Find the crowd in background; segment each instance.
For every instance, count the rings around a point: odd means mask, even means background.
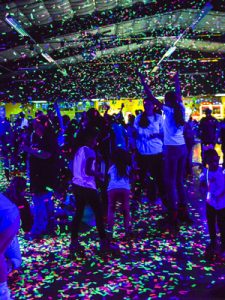
[[[202,169],[211,163],[210,158],[215,157],[217,153],[211,153],[217,143],[221,143],[223,155],[225,150],[225,122],[216,120],[212,115],[212,111],[208,109],[205,116],[198,122],[191,118],[185,120],[185,109],[179,96],[177,83],[175,77],[176,92],[168,92],[165,96],[165,104],[158,101],[145,83],[145,79],[140,75],[145,94],[143,102],[144,111],[137,111],[135,115],[130,115],[126,124],[123,115],[123,103],[118,113],[112,115],[108,113],[110,108],[106,104],[104,116],[100,115],[99,111],[93,108],[83,112],[79,119],[70,119],[68,115],[61,116],[57,104],[49,108],[46,115],[43,111],[37,111],[34,119],[27,120],[22,111],[13,124],[5,116],[4,109],[1,110],[0,121],[0,142],[1,156],[4,173],[11,186],[10,192],[1,195],[2,199],[10,199],[14,204],[7,203],[7,209],[14,212],[13,222],[9,224],[10,236],[14,237],[18,227],[18,212],[15,205],[21,209],[21,217],[25,209],[27,214],[23,218],[23,227],[31,240],[47,234],[54,234],[56,223],[56,204],[63,208],[66,204],[68,194],[73,194],[75,200],[73,220],[71,224],[71,254],[82,250],[79,241],[79,229],[85,207],[88,203],[93,210],[100,239],[100,246],[102,251],[109,251],[114,250],[112,243],[115,212],[119,201],[121,205],[121,210],[124,220],[125,238],[132,238],[132,222],[143,197],[147,197],[150,205],[159,199],[167,215],[163,220],[162,229],[169,230],[170,235],[176,235],[179,230],[179,224],[193,225],[193,220],[189,213],[187,192],[184,186],[185,179],[191,179],[193,175],[193,147],[197,142],[201,142]],[[215,218],[217,210],[224,212],[223,205],[217,208],[210,202],[207,207],[208,219],[210,226],[211,250],[215,248]],[[13,193],[16,183],[18,189],[18,174],[26,177],[29,184],[29,202],[25,198],[25,190],[24,181],[17,198]],[[8,238],[0,248],[2,266],[9,242]],[[219,223],[222,237],[222,250],[224,253],[224,226]],[[29,205],[32,205],[32,214],[29,213]],[[0,290],[1,283],[6,281],[4,276],[0,281]],[[0,236],[5,236],[2,229]],[[208,174],[205,180],[207,186]],[[213,166],[209,171],[214,171]]]

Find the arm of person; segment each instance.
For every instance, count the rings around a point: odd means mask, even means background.
[[[88,159],[87,157],[85,168],[85,173],[89,176],[93,176],[97,179],[102,180],[104,179],[104,175],[102,173],[95,170],[93,170],[92,165],[93,167],[93,163],[95,159],[94,157],[89,157]]]
[[[138,75],[140,79],[142,85],[144,89],[145,93],[150,101],[152,101],[154,104],[155,105],[161,109],[162,109],[163,105],[158,99],[154,97],[152,92],[150,88],[147,84],[145,80],[145,78],[143,74],[139,72],[138,71]]]
[[[207,181],[206,176],[206,171],[205,168],[201,174],[200,173],[199,182],[199,188],[200,194],[203,195],[201,196],[205,198],[208,191]]]
[[[21,145],[21,150],[26,152],[38,158],[43,159],[47,159],[51,157],[52,155],[51,153],[46,151],[35,148],[30,147],[25,145],[23,145],[22,147]]]
[[[176,72],[173,78],[174,79],[175,87],[175,91],[177,95],[178,101],[181,102],[182,102],[181,88],[180,83],[179,76],[178,72]]]
[[[220,197],[220,198],[225,196],[225,173],[224,173],[225,171],[223,171],[223,176],[220,181],[220,185],[219,185],[214,193],[215,198],[216,197]]]

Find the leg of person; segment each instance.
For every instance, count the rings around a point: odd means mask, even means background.
[[[53,193],[51,192],[49,192],[44,195],[44,201],[46,206],[47,218],[47,223],[48,221],[47,228],[47,232],[50,234],[54,232],[55,225],[55,221],[54,204],[54,200]]]
[[[11,225],[7,228],[4,231],[0,232],[0,299],[10,299],[10,292],[7,285],[7,277],[8,273],[6,261],[5,257],[5,253],[12,240],[17,233],[19,229],[20,223],[20,219],[18,216]]]
[[[201,143],[201,153],[202,165],[205,166],[206,166],[205,162],[204,153],[204,149],[206,145],[203,143]]]
[[[94,213],[96,221],[96,224],[100,239],[100,245],[101,251],[106,252],[111,251],[109,252],[114,251],[117,249],[115,246],[111,245],[110,241],[106,238],[106,234],[104,226],[103,215],[101,207],[100,200],[97,190],[89,189],[89,193],[88,202],[90,205]]]
[[[207,220],[208,228],[210,239],[210,244],[206,247],[205,256],[210,259],[213,258],[213,257],[215,253],[217,243],[216,234],[216,211],[212,206],[207,203],[206,206],[206,216]]]
[[[5,253],[5,256],[7,261],[8,269],[8,273],[9,273],[14,270],[19,268],[21,265],[22,261],[22,257],[20,249],[19,241],[17,236],[15,236],[7,249]]]
[[[84,209],[86,205],[88,197],[87,189],[76,185],[73,185],[73,192],[75,197],[76,203],[76,211],[74,216],[73,219],[71,227],[71,248],[73,245],[77,245],[78,235],[79,229],[82,219],[84,213]]]
[[[142,195],[142,191],[146,186],[146,177],[148,169],[148,166],[146,162],[146,156],[144,155],[140,155],[139,153],[138,158],[139,174],[140,179],[140,183],[138,191],[136,192],[136,196],[138,195],[139,199]]]
[[[165,149],[165,175],[166,191],[168,198],[167,206],[168,210],[169,221],[171,225],[176,227],[177,225],[177,208],[178,198],[176,181],[177,175],[177,168],[179,156],[179,151],[178,147],[174,146],[166,146]]]
[[[100,203],[100,199],[97,190],[92,189],[88,189],[88,202],[90,205],[94,213],[96,221],[96,226],[101,240],[106,238],[105,228],[104,225],[102,209]]]
[[[110,233],[111,236],[113,236],[113,230],[114,222],[115,212],[117,196],[117,190],[111,190],[109,191],[108,192],[108,229]]]
[[[131,225],[130,208],[129,201],[130,191],[125,189],[121,189],[121,197],[122,207],[124,218],[124,222],[125,232],[128,237],[131,233]]]
[[[185,170],[187,155],[187,150],[186,145],[182,145],[180,148],[180,156],[178,161],[177,176],[176,180],[178,195],[178,217],[181,222],[185,222],[187,224],[192,224],[193,222],[190,216],[189,216],[187,204],[187,194],[186,190],[184,186]]]
[[[164,175],[164,171],[163,154],[161,153],[152,156],[151,168],[150,171],[154,178],[158,188],[160,198],[161,198],[163,204],[167,209],[167,200],[165,182]]]
[[[48,221],[47,220],[47,216],[46,205],[44,200],[45,198],[42,192],[39,194],[35,194],[33,197],[34,209],[33,214],[34,212],[34,221],[33,226],[31,230],[31,234],[35,236],[36,235],[42,234],[45,233],[47,226]]]

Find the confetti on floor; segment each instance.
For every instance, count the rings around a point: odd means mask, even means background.
[[[22,234],[19,238],[23,255],[23,263],[20,270],[10,275],[9,284],[15,299],[118,299],[216,299],[223,299],[224,295],[225,264],[219,261],[207,262],[203,255],[208,241],[208,237],[204,212],[204,202],[200,197],[197,186],[197,180],[199,172],[198,167],[195,167],[195,175],[192,181],[187,181],[187,186],[190,202],[190,209],[194,224],[190,226],[181,225],[177,238],[172,238],[165,232],[161,232],[158,227],[159,222],[163,215],[161,204],[141,201],[138,211],[133,212],[133,221],[134,239],[126,240],[124,236],[122,216],[118,213],[114,233],[114,242],[120,247],[120,255],[101,255],[99,250],[99,240],[95,227],[84,225],[80,235],[81,243],[85,248],[85,256],[71,259],[69,252],[70,234],[60,223],[57,228],[57,234],[53,237],[48,237],[38,240],[26,240]]]

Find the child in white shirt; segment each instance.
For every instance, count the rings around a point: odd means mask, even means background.
[[[216,228],[217,224],[220,233],[221,247],[221,258],[225,258],[225,171],[219,165],[219,157],[215,149],[210,149],[205,152],[205,160],[208,168],[204,168],[202,173],[200,177],[201,186],[205,187],[207,192],[206,201],[206,214],[209,232],[210,238],[210,243],[206,250],[206,255],[211,257],[215,254],[217,243],[217,237]]]
[[[117,203],[121,203],[122,207],[122,210],[124,218],[124,224],[126,236],[131,236],[130,211],[129,201],[130,191],[129,175],[130,169],[129,165],[130,163],[129,158],[129,154],[124,150],[118,147],[113,154],[113,162],[112,166],[108,169],[109,180],[108,189],[107,187],[108,195],[108,228],[112,236],[113,235],[114,217],[115,212]]]

